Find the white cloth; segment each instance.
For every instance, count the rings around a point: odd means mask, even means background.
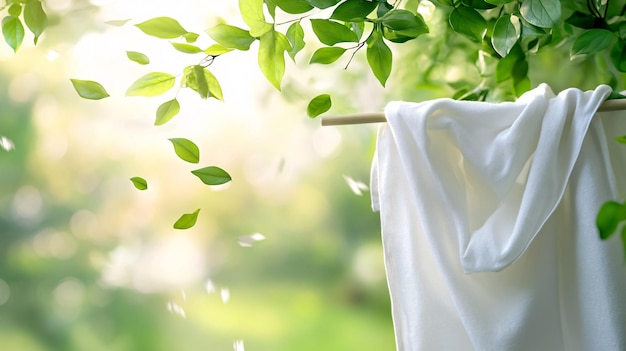
[[[398,351],[521,350],[525,351],[584,350],[626,350],[626,267],[619,234],[601,242],[595,226],[595,217],[603,202],[626,196],[626,147],[614,141],[614,137],[626,134],[626,111],[595,113],[610,92],[609,86],[600,86],[595,91],[565,90],[557,96],[544,84],[522,96],[517,102],[497,104],[440,99],[421,103],[390,102],[385,110],[388,123],[379,128],[376,154],[372,169],[372,197],[374,209],[380,211],[385,258]]]

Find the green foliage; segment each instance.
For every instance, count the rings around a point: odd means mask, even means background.
[[[324,47],[315,51],[309,62],[310,63],[330,64],[334,62],[346,52],[346,49],[341,47]]]
[[[242,17],[244,21],[250,28],[249,32],[251,36],[256,37],[260,37],[273,29],[273,25],[266,22],[264,13],[263,12],[263,0],[239,0],[239,5]]]
[[[289,28],[286,33],[286,37],[290,44],[292,48],[287,52],[292,59],[295,63],[295,55],[299,52],[304,48],[306,44],[304,41],[304,31],[299,21],[292,24]]]
[[[520,7],[520,13],[524,19],[533,25],[543,28],[551,28],[558,24],[561,18],[561,5],[559,0],[523,0]]]
[[[367,41],[367,60],[374,74],[381,84],[384,86],[391,72],[392,64],[392,54],[390,49],[384,41],[380,31],[373,31]]]
[[[215,76],[206,68],[200,65],[194,65],[184,68],[184,77],[180,85],[190,88],[198,93],[201,98],[205,99],[211,97],[213,97],[219,100],[223,100],[223,97],[221,87]]]
[[[22,43],[25,34],[23,25],[18,17],[8,16],[2,20],[2,30],[5,41],[16,53]]]
[[[494,49],[499,55],[503,57],[507,56],[519,39],[521,34],[521,27],[519,18],[514,15],[504,15],[497,20],[494,27],[493,35],[491,41]]]
[[[8,7],[7,14],[2,21],[2,30],[5,41],[16,53],[23,42],[25,34],[24,23],[34,35],[34,43],[37,44],[40,37],[48,25],[48,18],[40,0],[22,0],[18,1],[9,1],[4,8]]]
[[[146,190],[148,189],[148,185],[146,180],[144,178],[140,177],[132,177],[130,179],[135,188],[139,190]]]
[[[177,51],[189,54],[194,54],[201,53],[204,51],[203,50],[196,46],[191,44],[184,43],[180,43],[172,42],[171,44]]]
[[[354,32],[344,25],[334,21],[322,19],[311,19],[311,24],[313,31],[321,43],[330,46],[343,42],[357,42],[358,38],[355,32]]]
[[[198,215],[200,211],[200,209],[198,209],[192,213],[184,214],[174,223],[173,228],[176,229],[180,229],[182,230],[191,228],[196,224]]]
[[[172,39],[180,37],[188,33],[180,24],[177,20],[169,17],[157,17],[143,22],[135,25],[138,28],[146,34],[155,37],[165,39]]]
[[[349,22],[354,21],[363,21],[368,15],[374,11],[378,5],[377,1],[357,0],[346,0],[337,6],[333,12],[330,18],[337,20]]]
[[[175,81],[175,77],[170,74],[161,72],[151,72],[138,79],[130,86],[126,92],[126,96],[142,96],[149,97],[161,95],[171,89],[174,85]]]
[[[150,63],[149,59],[146,55],[139,52],[133,51],[126,51],[127,56],[130,60],[142,65],[146,65]]]
[[[469,7],[459,7],[454,9],[450,15],[450,25],[455,32],[463,35],[473,40],[480,42],[482,41],[487,29],[487,22],[477,10]]]
[[[435,0],[437,12],[445,21],[432,20],[427,23],[416,10],[418,1],[351,0],[238,0],[241,16],[248,30],[228,24],[219,24],[205,31],[215,43],[206,48],[190,44],[198,40],[199,34],[187,32],[175,19],[164,17],[150,19],[136,25],[144,33],[160,39],[184,38],[188,43],[171,42],[173,49],[186,53],[207,55],[196,64],[182,68],[180,87],[192,89],[203,99],[212,97],[223,101],[221,85],[208,68],[215,59],[231,52],[248,50],[258,41],[258,66],[268,81],[279,91],[286,71],[285,53],[295,62],[297,55],[307,46],[302,21],[309,20],[317,46],[308,60],[309,64],[332,64],[350,50],[352,55],[349,61],[365,46],[367,65],[383,87],[391,75],[394,58],[391,45],[398,45],[427,36],[426,45],[419,44],[421,58],[419,64],[425,66],[423,80],[426,84],[439,85],[447,84],[455,91],[450,94],[453,98],[468,100],[511,100],[533,87],[529,76],[531,56],[567,50],[569,60],[593,62],[593,67],[599,67],[615,89],[624,89],[626,78],[618,72],[626,72],[626,19],[612,0],[602,3],[593,1],[563,2],[556,0]],[[168,73],[153,72],[136,80],[127,91],[127,96],[157,96],[169,91],[174,85],[176,78]],[[13,6],[10,15],[2,22],[5,39],[16,51],[23,38],[23,29],[20,37],[19,6]],[[462,61],[464,70],[475,68],[477,78],[462,78],[458,81],[429,80],[440,67],[460,66]],[[159,105],[156,115],[155,126],[166,123],[179,113],[181,107],[175,97]],[[230,181],[229,174],[218,168],[208,167],[192,172],[208,184]],[[323,94],[310,101],[306,111],[313,118],[331,108],[330,94]],[[303,16],[283,23],[274,23],[278,11]],[[307,19],[317,9],[331,15]],[[129,55],[129,59],[139,63],[148,63],[147,58]],[[436,36],[426,35],[432,31],[428,26],[439,26]],[[291,23],[285,30],[282,25]]]
[[[271,29],[261,36],[260,40],[258,56],[258,64],[261,71],[272,85],[277,89],[280,90],[281,82],[285,72],[285,62],[284,53],[291,51],[291,46],[287,38],[281,33]]]
[[[621,136],[617,138],[616,139],[617,142],[624,144],[626,144],[626,135],[622,135],[624,136]]]
[[[605,240],[611,237],[617,230],[620,224],[626,221],[626,203],[620,203],[613,201],[609,201],[602,206],[597,216],[596,223],[602,240]],[[626,225],[622,229],[621,237],[624,244],[625,255],[626,257]]]
[[[71,82],[74,88],[80,97],[87,99],[94,100],[99,100],[110,96],[109,95],[104,88],[100,83],[94,81],[88,80],[70,79]]]
[[[168,140],[170,140],[174,147],[175,153],[183,160],[192,163],[199,163],[199,149],[196,144],[189,140],[184,138],[172,138]]]
[[[39,37],[41,36],[48,24],[47,15],[43,9],[41,1],[37,0],[30,0],[25,3],[24,8],[24,12],[23,17],[25,23],[29,29],[34,35],[34,44],[37,44]]]
[[[412,13],[406,10],[388,10],[380,19],[380,23],[382,24],[384,31],[384,38],[395,43],[403,43],[409,40],[414,39],[423,34],[428,33],[428,28],[421,15]]]
[[[605,50],[610,47],[611,43],[614,41],[615,37],[611,31],[603,29],[591,29],[583,33],[575,39],[572,45],[570,53],[571,58],[574,59],[583,55],[595,54]]]
[[[232,180],[231,176],[224,170],[218,167],[214,166],[209,166],[201,169],[193,170],[192,173],[200,179],[204,184],[209,185],[219,185],[227,183]]]
[[[178,114],[180,110],[180,106],[178,100],[175,98],[165,102],[160,105],[157,110],[156,115],[155,124],[156,126],[165,124]]]
[[[326,112],[331,108],[332,104],[331,98],[329,94],[321,94],[312,99],[309,103],[307,109],[307,115],[311,118],[315,118],[321,114]]]
[[[268,2],[273,4],[277,6],[282,10],[288,13],[294,14],[298,14],[306,12],[314,8],[313,6],[304,0],[269,0]]]
[[[250,46],[255,40],[255,38],[251,36],[249,32],[237,27],[225,24],[220,24],[207,30],[207,32],[211,38],[224,47],[239,50],[248,50]]]

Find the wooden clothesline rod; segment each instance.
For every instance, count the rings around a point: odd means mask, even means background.
[[[372,112],[368,113],[348,114],[347,115],[322,117],[321,124],[323,126],[346,125],[372,123],[381,123],[386,122],[386,118],[383,112]],[[611,111],[626,110],[626,99],[618,99],[614,100],[607,100],[599,107],[598,111],[601,112]]]

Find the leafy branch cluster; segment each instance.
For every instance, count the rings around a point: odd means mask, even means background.
[[[25,31],[23,23],[25,23],[34,36],[34,44],[37,44],[39,38],[47,27],[48,23],[47,15],[42,6],[41,0],[7,0],[4,5],[0,10],[1,11],[8,9],[7,14],[2,20],[2,32],[6,43],[17,53],[24,39]]]
[[[221,85],[208,68],[214,60],[229,52],[250,50],[253,43],[258,42],[258,66],[268,81],[279,91],[285,72],[285,56],[294,61],[307,44],[302,23],[307,20],[315,36],[314,41],[317,48],[309,59],[308,64],[331,64],[350,52],[350,62],[357,52],[365,48],[367,62],[374,76],[384,87],[391,73],[393,60],[390,44],[403,44],[429,33],[431,29],[417,9],[422,0],[238,0],[241,16],[248,28],[241,28],[228,24],[219,24],[205,31],[216,43],[202,49],[195,44],[200,35],[186,30],[177,20],[167,17],[152,18],[135,26],[149,36],[169,40],[173,49],[186,54],[203,55],[198,64],[184,67],[178,76],[162,72],[151,72],[137,79],[126,91],[127,96],[157,97],[173,89],[179,79],[178,89],[188,88],[196,92],[202,99],[213,98],[223,100]],[[582,60],[592,57],[604,60],[610,79],[606,82],[616,91],[623,89],[626,70],[626,4],[616,0],[432,0],[437,11],[446,18],[446,37],[464,38],[463,46],[468,48],[468,56],[488,56],[495,66],[493,70],[480,70],[482,83],[474,87],[459,87],[453,97],[468,100],[486,100],[498,90],[509,91],[499,97],[517,97],[532,87],[529,77],[529,56],[542,52],[568,47],[570,60]],[[23,20],[35,36],[35,43],[47,25],[47,19],[40,0],[7,0],[8,14],[3,21],[3,33],[6,41],[16,52],[23,39],[24,30],[19,17],[23,11]],[[109,96],[103,86],[93,81],[72,79],[73,86],[82,98],[97,100]],[[180,112],[180,104],[175,96],[160,105],[156,112],[155,126],[165,124]],[[229,174],[216,166],[194,171],[207,185],[230,181]],[[332,104],[330,94],[321,94],[310,100],[307,111],[311,118],[330,110]],[[181,156],[181,148],[194,155],[198,147],[186,138],[171,139],[180,158],[189,161],[186,156]],[[607,218],[621,222],[626,218],[608,214],[604,206],[598,218],[598,228],[613,228],[613,224],[601,222]],[[130,60],[143,65],[149,64],[149,57],[142,53],[130,51],[125,53]],[[279,10],[297,18],[277,24]],[[132,181],[139,189],[147,185],[144,179],[136,178]],[[207,182],[200,173],[212,179]],[[192,213],[184,218],[195,218]],[[110,24],[123,25],[125,21]],[[626,246],[626,235],[623,231],[624,242]]]

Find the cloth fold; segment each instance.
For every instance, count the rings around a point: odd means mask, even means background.
[[[626,132],[626,112],[595,113],[612,90],[607,86],[600,86],[593,91],[566,90],[556,95],[543,83],[513,103],[497,104],[440,99],[421,103],[390,102],[385,110],[388,123],[380,127],[371,181],[373,208],[380,211],[386,263],[398,350],[626,350],[626,270],[618,237],[601,243],[595,228],[595,215],[603,202],[626,196],[626,148],[611,139]]]

